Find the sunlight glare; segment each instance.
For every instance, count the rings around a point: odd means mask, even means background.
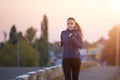
[[[120,13],[120,0],[114,0],[114,5],[113,3],[114,10]]]

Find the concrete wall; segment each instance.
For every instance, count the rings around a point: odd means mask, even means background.
[[[46,68],[40,70],[29,72],[20,76],[18,76],[17,75],[16,80],[59,80],[63,78],[63,74],[62,67],[61,65],[57,65],[57,66],[46,67]],[[86,61],[82,62],[81,70],[82,69],[92,66],[98,66],[98,63],[91,61]]]

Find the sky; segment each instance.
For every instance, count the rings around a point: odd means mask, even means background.
[[[118,0],[0,0],[0,42],[3,41],[4,41],[3,32],[7,32],[8,36],[7,38],[9,37],[9,33],[11,26],[15,24],[19,33],[20,30],[24,34],[27,29],[32,26],[36,29],[37,29],[37,33],[36,37],[40,37],[40,33],[41,33],[40,29],[40,25],[43,18],[43,15],[46,14],[48,18],[48,23],[49,29],[48,34],[49,32],[49,42],[51,42],[60,41],[60,37],[61,31],[65,30],[67,28],[66,23],[67,18],[70,17],[74,17],[81,27],[83,32],[84,40],[86,40],[92,43],[93,42],[99,40],[102,36],[106,38],[108,38],[108,33],[111,28],[115,25],[120,23],[120,1]]]

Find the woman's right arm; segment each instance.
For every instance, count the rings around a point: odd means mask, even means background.
[[[64,45],[62,44],[64,43],[60,42],[57,44],[61,47]]]
[[[61,47],[63,46],[63,42],[62,35],[63,31],[61,34],[61,40],[58,45]]]

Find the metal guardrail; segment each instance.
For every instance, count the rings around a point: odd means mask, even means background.
[[[60,79],[63,75],[62,66],[60,65],[56,65],[58,66],[53,66],[44,68],[41,70],[40,70],[29,72],[23,75],[19,76],[16,77],[16,80],[56,80],[54,79],[59,78]],[[96,62],[92,61],[86,61],[82,62],[82,64],[81,69],[86,68],[92,66],[96,66],[100,65]]]

